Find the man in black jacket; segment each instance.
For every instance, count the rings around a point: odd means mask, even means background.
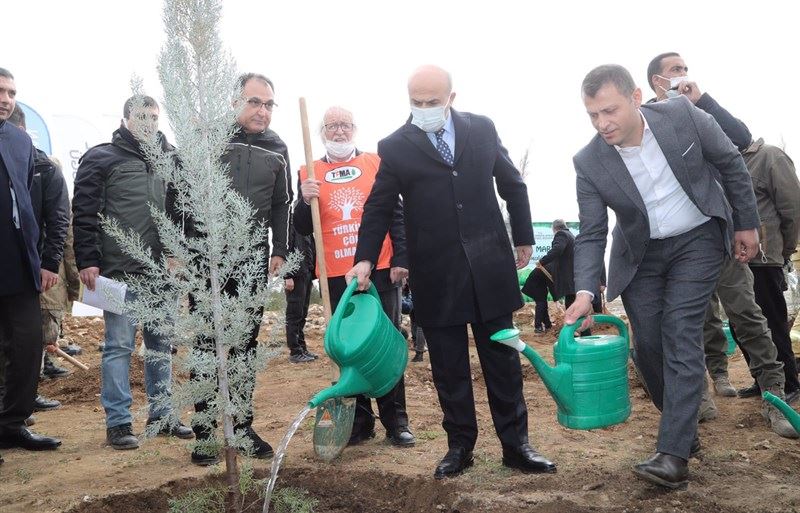
[[[157,137],[165,153],[175,150],[157,130],[159,111],[157,103],[148,96],[133,96],[126,101],[123,108],[124,123],[113,133],[111,142],[92,147],[81,158],[74,185],[73,214],[74,248],[81,281],[89,290],[94,290],[98,276],[124,281],[125,274],[143,273],[143,264],[125,253],[116,241],[100,227],[100,216],[115,219],[123,229],[134,231],[158,259],[163,249],[155,221],[152,217],[149,206],[164,209],[165,186],[144,156],[140,140],[150,134]],[[132,401],[129,376],[131,355],[134,349],[137,326],[128,315],[104,311],[105,339],[101,368],[102,377],[101,402],[106,414],[107,441],[115,450],[136,449],[140,442],[133,434],[130,408]],[[145,347],[149,350],[164,353],[164,358],[145,360],[145,385],[150,407],[148,424],[163,418],[171,421],[160,433],[181,438],[192,438],[192,430],[181,424],[176,414],[163,398],[170,393],[171,377],[170,342],[155,331],[145,326],[142,331]]]
[[[35,156],[31,139],[27,134],[6,121],[15,108],[16,88],[13,75],[6,69],[0,67],[0,342],[3,350],[8,356],[5,369],[6,391],[0,411],[0,447],[19,447],[30,450],[56,449],[61,444],[60,440],[34,434],[26,428],[24,422],[33,412],[42,353],[41,315],[38,292],[46,290],[58,279],[55,273],[52,277],[43,270],[37,248],[39,232],[31,203],[29,191],[33,180]]]
[[[240,94],[234,101],[242,109],[237,119],[237,129],[221,159],[226,164],[232,188],[250,203],[255,210],[255,219],[270,228],[272,245],[271,254],[269,240],[263,240],[266,255],[271,255],[269,262],[263,262],[263,274],[276,274],[285,261],[288,252],[289,224],[289,209],[292,198],[289,161],[287,147],[277,134],[269,128],[275,105],[273,82],[262,74],[246,73],[239,77],[237,88]],[[251,410],[234,428],[252,442],[251,456],[262,459],[272,457],[274,449],[253,430],[252,393],[252,388],[246,400]],[[195,450],[191,455],[192,462],[203,467],[218,462],[218,457]],[[256,352],[258,334],[263,308],[254,315],[258,320],[253,325],[246,351]],[[214,339],[201,339],[196,342],[201,350],[214,351]],[[198,440],[206,440],[213,434],[201,426],[193,426]],[[234,296],[237,292],[237,283],[229,279],[224,291]],[[188,219],[184,226],[188,236],[200,236]],[[207,408],[205,402],[195,404],[195,412],[204,412]],[[171,192],[166,204],[169,213],[172,209]],[[255,370],[251,379],[255,382]]]
[[[554,472],[557,467],[529,446],[527,409],[522,392],[522,378],[519,354],[514,349],[490,342],[489,335],[512,326],[512,313],[523,305],[515,269],[528,265],[534,240],[526,185],[502,145],[492,122],[487,117],[454,111],[451,75],[437,66],[423,66],[410,77],[408,84],[411,116],[404,125],[379,143],[380,169],[364,208],[354,266],[347,274],[347,280],[358,279],[360,290],[365,290],[400,195],[403,199],[410,277],[413,284],[417,321],[425,330],[434,379],[444,416],[443,426],[448,436],[448,451],[433,474],[438,479],[457,475],[473,463],[473,450],[478,434],[468,348],[467,324],[471,325],[487,388],[490,409],[497,435],[503,445],[503,464],[527,472]],[[507,203],[515,249],[509,240],[494,189]]]

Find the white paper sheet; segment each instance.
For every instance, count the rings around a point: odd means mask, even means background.
[[[84,304],[98,308],[102,310],[121,315],[123,311],[127,286],[125,283],[109,279],[99,275],[95,281],[95,290],[92,291],[85,287],[82,287],[82,294],[80,300]]]

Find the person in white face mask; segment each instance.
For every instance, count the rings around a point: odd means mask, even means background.
[[[692,104],[711,115],[718,122],[725,133],[741,152],[751,144],[752,137],[746,125],[734,117],[717,103],[709,94],[701,91],[696,81],[689,78],[688,73],[688,67],[682,57],[677,52],[668,52],[657,55],[649,64],[647,70],[647,81],[651,88],[656,93],[656,98],[651,99],[648,103],[659,101],[684,95]]]
[[[294,206],[294,226],[298,234],[305,236],[313,234],[310,203],[313,198],[319,198],[320,215],[324,252],[325,261],[332,309],[336,308],[346,288],[344,275],[352,267],[364,205],[374,184],[380,161],[378,154],[359,151],[355,145],[356,126],[351,112],[335,105],[326,111],[319,130],[327,154],[321,159],[314,162],[316,180],[309,180],[305,166],[299,170],[299,189],[302,195]],[[393,221],[390,233],[382,238],[380,253],[375,266],[374,283],[381,299],[384,312],[399,330],[401,315],[401,287],[408,274],[405,233],[403,225],[402,202],[396,201],[393,210]],[[409,447],[415,445],[415,439],[410,430],[405,405],[404,381],[402,377],[393,390],[377,400],[380,420],[385,429],[387,441],[396,446]],[[349,445],[354,445],[375,437],[374,416],[370,399],[363,395],[357,397],[357,408]],[[298,283],[286,283],[287,287],[296,287]]]
[[[755,276],[749,266],[728,258],[723,265],[714,295],[707,309],[703,337],[706,367],[716,394],[723,397],[744,397],[759,396],[764,389],[782,397],[785,392],[787,399],[796,400],[800,395],[800,385],[794,360],[785,350],[779,354],[774,342],[775,338],[754,293],[754,289],[765,290],[769,285],[769,278],[757,269]],[[688,67],[682,57],[673,51],[656,56],[648,66],[648,82],[658,97],[649,102],[685,96],[698,108],[711,115],[734,145],[743,153],[750,145],[752,137],[746,125],[723,108],[707,93],[702,93],[696,83],[688,78]],[[749,360],[749,368],[756,382],[738,391],[731,384],[728,373],[727,342],[717,308],[719,301],[735,330],[740,347]],[[797,437],[796,433],[773,407],[763,401],[763,416],[773,431],[785,437]],[[717,418],[718,410],[707,386],[703,390],[698,418],[701,423]],[[774,294],[782,299],[782,291],[778,290]]]
[[[556,466],[529,446],[527,409],[522,392],[522,379],[519,355],[513,349],[491,342],[489,337],[500,330],[512,327],[512,312],[522,307],[516,269],[528,265],[534,243],[527,187],[500,140],[490,118],[453,109],[455,97],[450,74],[437,66],[423,66],[414,72],[407,83],[411,115],[403,126],[379,143],[380,169],[364,208],[355,258],[356,264],[347,274],[347,280],[357,279],[362,291],[375,279],[373,269],[399,197],[403,197],[405,229],[408,240],[410,281],[414,296],[415,319],[425,332],[434,381],[443,413],[443,426],[448,436],[448,451],[434,471],[435,479],[454,477],[473,464],[473,453],[478,433],[472,385],[467,324],[471,327],[486,384],[492,418],[503,449],[503,465],[527,472],[555,472]],[[513,247],[505,228],[495,190],[508,206]]]

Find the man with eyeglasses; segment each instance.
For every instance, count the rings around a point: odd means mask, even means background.
[[[264,255],[270,255],[269,261],[263,262],[264,279],[268,274],[275,274],[283,264],[288,253],[289,219],[289,208],[293,194],[291,189],[289,160],[287,146],[276,133],[269,128],[275,103],[273,82],[262,74],[246,73],[239,77],[237,87],[239,94],[234,100],[234,105],[240,109],[237,120],[237,128],[221,160],[226,165],[232,188],[251,204],[255,211],[255,220],[270,228],[272,244],[271,253],[268,239],[263,241]],[[234,429],[252,442],[250,456],[265,459],[274,456],[273,448],[253,430],[252,393],[251,388],[246,399],[250,409],[244,418],[239,419]],[[256,313],[246,351],[255,353],[263,308]],[[191,455],[191,462],[203,466],[214,464],[220,460],[217,455],[208,455],[195,449]],[[199,425],[193,426],[198,442],[206,441],[213,437],[213,431]],[[199,349],[214,352],[214,339],[201,339],[197,341]],[[231,279],[225,286],[225,293],[237,295],[237,283]],[[194,226],[189,222],[184,226],[188,236],[198,236]],[[199,413],[204,412],[208,407],[206,403],[197,403],[194,410]],[[251,379],[255,381],[254,370]]]
[[[299,178],[302,200],[297,200],[294,211],[294,224],[299,234],[310,235],[313,231],[309,202],[316,196],[319,200],[325,258],[332,309],[336,307],[347,286],[344,276],[352,267],[364,203],[374,184],[380,161],[377,154],[359,151],[355,146],[354,137],[356,130],[352,113],[336,105],[326,110],[320,132],[327,154],[313,164],[318,180],[309,180],[305,167],[300,167]],[[380,254],[372,278],[380,296],[384,312],[399,330],[401,315],[401,286],[408,273],[402,203],[398,201],[395,206],[392,225],[388,235],[383,238]],[[404,381],[402,377],[394,389],[377,400],[380,420],[386,430],[386,437],[394,446],[407,447],[415,445],[415,439],[409,428],[405,396]],[[360,394],[357,398],[356,416],[349,444],[354,445],[375,436],[373,412],[370,399]]]

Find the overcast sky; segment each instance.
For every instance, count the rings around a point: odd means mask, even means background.
[[[798,59],[798,9],[792,1],[666,2],[525,2],[505,0],[481,1],[272,1],[226,0],[221,33],[240,70],[262,72],[275,80],[277,102],[272,127],[287,141],[294,169],[304,160],[297,97],[306,96],[313,126],[330,104],[349,105],[359,126],[359,147],[374,151],[377,141],[402,124],[408,115],[406,78],[420,64],[435,63],[453,72],[456,108],[491,116],[515,162],[530,147],[529,187],[534,220],[577,219],[571,157],[594,135],[579,95],[580,82],[587,71],[599,64],[614,62],[628,67],[647,98],[652,96],[645,79],[647,63],[655,54],[678,50],[688,63],[690,77],[749,127],[754,136],[784,147],[796,158],[800,153],[800,109],[794,96],[800,82]],[[163,38],[160,1],[18,1],[3,2],[3,40],[0,64],[15,73],[19,99],[48,116],[78,114],[100,125],[106,139],[116,127],[133,72],[144,78],[146,91],[162,99],[155,68]],[[316,138],[315,156],[321,156],[321,146]]]

